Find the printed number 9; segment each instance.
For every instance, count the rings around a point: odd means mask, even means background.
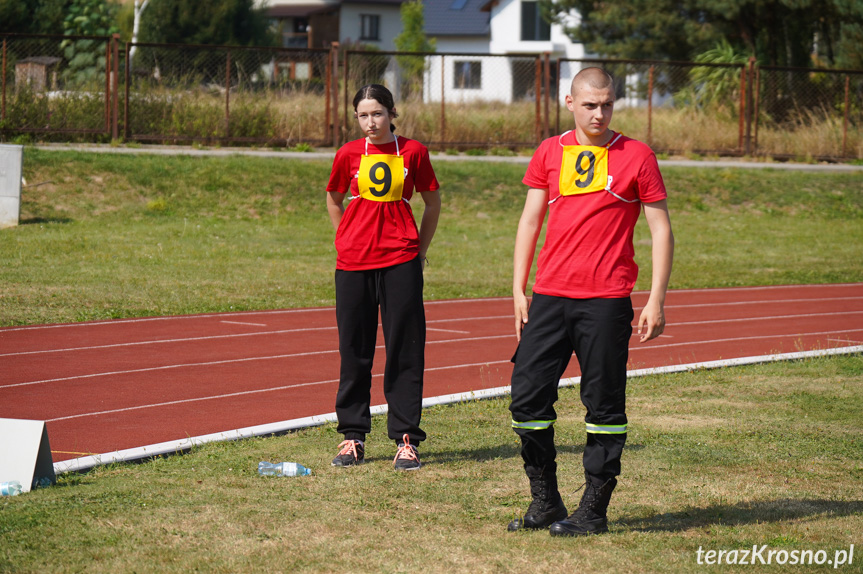
[[[370,181],[375,184],[382,185],[380,189],[370,186],[369,190],[375,197],[385,197],[390,190],[392,183],[392,175],[388,165],[383,162],[378,162],[371,167],[369,174]],[[378,175],[378,170],[383,170],[383,175],[380,179]]]
[[[592,183],[594,176],[596,157],[591,151],[582,151],[576,159],[575,170],[580,176],[584,176],[584,179],[578,179],[574,182],[578,188],[583,188],[587,187]],[[588,158],[588,166],[586,170],[582,167],[583,159]]]

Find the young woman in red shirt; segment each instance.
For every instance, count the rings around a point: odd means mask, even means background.
[[[345,436],[332,465],[346,467],[364,462],[366,436],[371,430],[370,408],[373,358],[375,350],[379,308],[386,350],[383,388],[388,407],[388,435],[397,445],[394,467],[398,470],[414,470],[421,467],[417,447],[426,436],[420,427],[426,329],[422,292],[426,254],[436,229],[441,207],[439,187],[426,147],[416,141],[395,135],[392,120],[398,117],[392,95],[383,85],[371,84],[359,89],[353,101],[356,120],[365,137],[347,143],[337,151],[327,189],[327,207],[336,235],[336,309],[341,363],[339,388],[336,400],[337,431]],[[418,229],[409,202],[415,190],[426,204]]]

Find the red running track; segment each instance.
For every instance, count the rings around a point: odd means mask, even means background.
[[[333,412],[339,369],[334,309],[324,308],[149,318],[0,329],[0,418],[45,420],[55,462]],[[662,337],[642,345],[633,334],[629,368],[633,370],[775,354],[863,345],[863,283],[838,285],[792,286],[670,291],[666,303],[668,327]],[[425,398],[508,386],[515,341],[511,299],[507,298],[426,302],[428,333]],[[384,404],[380,382],[384,350],[378,349],[372,404]],[[648,294],[633,293],[636,318]],[[579,375],[574,359],[564,377]]]

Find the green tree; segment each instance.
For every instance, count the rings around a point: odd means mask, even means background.
[[[104,0],[72,0],[68,13],[64,21],[64,36],[107,36],[119,32],[114,23],[116,6]],[[64,78],[76,84],[84,84],[103,77],[106,64],[105,46],[104,42],[92,39],[70,39],[64,40],[61,44],[65,58],[68,62],[68,66],[64,71]]]
[[[628,59],[654,59],[691,60],[694,54],[707,50],[723,38],[723,32],[709,19],[709,14],[697,7],[698,0],[636,0],[603,2],[598,0],[543,0],[544,13],[552,14],[554,19],[564,24],[566,32],[575,41],[585,44],[587,52],[604,57]],[[574,12],[581,16],[576,26],[567,27],[568,15]]]
[[[411,0],[401,5],[400,12],[402,23],[402,32],[394,38],[394,43],[398,52],[434,52],[436,48],[436,40],[427,38],[425,31],[423,4],[420,0]],[[402,81],[407,95],[421,93],[425,60],[423,56],[402,56],[397,56],[397,61],[402,72]]]
[[[37,34],[63,34],[63,23],[68,0],[0,0],[0,33]]]
[[[401,5],[400,12],[402,23],[402,32],[397,35],[394,39],[394,43],[398,51],[407,52],[434,52],[436,49],[436,43],[435,39],[429,39],[425,33],[424,14],[423,3],[419,0],[411,0]]]
[[[141,19],[141,42],[194,44],[256,46],[275,46],[275,38],[271,30],[263,8],[255,8],[255,0],[150,0],[149,6]]]
[[[565,23],[568,15],[574,11],[581,15],[580,23],[566,30],[575,41],[584,43],[588,52],[609,58],[690,60],[724,40],[736,50],[754,56],[764,65],[810,66],[817,62],[827,66],[843,65],[853,67],[862,60],[860,45],[863,38],[863,0],[593,0],[543,0],[547,10],[560,22]]]
[[[710,107],[734,112],[740,89],[740,67],[725,67],[706,66],[691,68],[689,72],[689,82],[687,88],[681,91],[675,96],[679,102],[699,107]],[[739,66],[748,63],[748,56],[744,53],[738,52],[724,39],[714,47],[696,56],[693,60],[698,63],[709,64],[728,64]]]

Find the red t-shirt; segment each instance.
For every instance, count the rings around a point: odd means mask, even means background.
[[[574,131],[544,140],[532,157],[523,182],[531,188],[548,189],[549,207],[545,241],[539,254],[534,293],[571,298],[613,298],[629,296],[634,286],[639,270],[634,260],[633,231],[641,209],[641,202],[648,203],[664,200],[667,194],[655,155],[647,145],[622,135],[608,147],[608,175],[611,181],[607,189],[578,195],[560,196],[560,176],[564,147],[579,145]]]
[[[439,190],[439,185],[432,167],[427,148],[417,141],[398,136],[398,143],[392,142],[379,147],[372,144],[366,145],[365,138],[348,142],[337,151],[326,192],[350,193],[350,198],[336,233],[337,269],[356,271],[383,268],[407,262],[418,256],[419,250],[419,234],[409,203],[414,190],[421,192]],[[360,163],[367,150],[369,157],[378,154],[403,156],[405,170],[402,200],[392,201],[375,201],[360,197],[358,182]]]

